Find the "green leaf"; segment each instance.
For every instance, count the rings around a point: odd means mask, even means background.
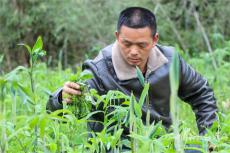
[[[18,77],[17,73],[21,71],[27,71],[27,69],[26,68],[22,66],[19,66],[17,67],[10,72],[5,75],[8,82],[9,81],[13,81],[18,79]]]
[[[46,55],[46,51],[43,50],[39,48],[33,51],[33,53],[34,56],[40,56],[41,57]]]
[[[130,110],[128,110],[128,112],[126,116],[125,117],[124,121],[121,123],[127,125],[129,121],[130,117]]]
[[[139,101],[140,106],[142,107],[145,101],[147,94],[148,96],[148,91],[150,86],[148,82],[147,84],[144,85],[144,88],[141,94]]]
[[[100,113],[104,113],[104,111],[94,111],[90,113],[84,118],[87,119],[88,119],[95,114]]]
[[[46,116],[42,116],[44,117],[40,120],[40,126],[39,124],[40,128],[40,134],[42,138],[44,137],[46,124],[47,124],[47,120]]]
[[[91,72],[87,71],[84,71],[80,73],[80,79],[84,81],[88,80],[92,78],[93,78],[93,74]]]
[[[17,45],[22,46],[24,46],[27,50],[29,53],[30,54],[32,54],[31,47],[26,44],[22,43]]]
[[[18,86],[21,91],[26,95],[29,97],[31,97],[32,96],[30,92],[31,92],[30,88],[28,87],[23,86],[22,84],[18,82]]]
[[[82,71],[80,66],[78,67],[77,68],[76,73],[71,75],[69,79],[71,82],[78,82],[80,80],[80,76]]]
[[[123,129],[119,129],[115,134],[115,136],[112,141],[111,144],[111,145],[114,149],[117,143],[120,139],[121,135],[123,131]]]
[[[134,97],[133,92],[130,97],[130,113],[131,115],[135,113],[134,105],[135,101],[135,95]]]
[[[57,145],[54,143],[52,143],[49,145],[51,152],[54,152],[55,153],[57,149]]]
[[[179,83],[179,57],[177,52],[174,52],[172,60],[172,63],[170,67],[170,80],[171,90],[172,92],[177,91]]]
[[[139,119],[140,117],[141,119],[142,113],[142,112],[140,104],[136,103],[134,103],[134,107],[135,113]]]
[[[37,54],[41,57],[46,55],[46,51],[44,50],[40,50],[41,51]]]
[[[8,141],[9,141],[13,138],[15,138],[15,136],[16,136],[20,133],[22,133],[26,131],[27,126],[23,126],[25,127],[20,128],[13,132],[11,133],[13,134],[8,135],[7,140]]]
[[[57,110],[51,113],[50,116],[55,117],[60,117],[61,114],[72,114],[72,112],[67,109],[61,109]]]
[[[1,76],[0,77],[0,86],[4,86],[7,82],[7,80]]]
[[[29,124],[30,128],[34,128],[37,124],[39,120],[38,116],[33,116],[35,117],[31,120]]]
[[[150,138],[151,140],[152,136],[153,138],[158,128],[160,127],[161,123],[162,122],[159,122],[155,125],[154,121],[151,125],[147,135],[149,139]]]
[[[144,77],[140,69],[136,66],[136,73],[139,80],[142,86],[144,87],[145,81]]]
[[[43,44],[41,36],[40,35],[37,39],[37,40],[33,47],[32,52],[32,53],[36,50],[41,50],[43,48]]]
[[[142,135],[140,135],[134,132],[131,132],[129,136],[132,138],[139,140],[143,142],[148,142],[149,141],[148,138]]]

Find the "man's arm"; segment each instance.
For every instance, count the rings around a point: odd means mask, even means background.
[[[85,69],[84,71],[89,71],[93,73],[94,78],[91,79],[86,81],[86,83],[90,86],[91,90],[92,88],[96,90],[97,90],[99,95],[104,94],[105,94],[105,91],[101,82],[100,77],[96,70],[90,62],[87,62],[83,65]],[[62,99],[62,92],[63,88],[60,88],[50,96],[49,100],[48,100],[46,108],[47,112],[51,112],[56,110],[61,109],[63,108]],[[99,122],[95,122],[93,121],[96,120],[103,121],[103,113],[97,113],[93,115],[92,115],[90,119],[90,120],[94,122],[92,122],[88,122],[88,127],[93,130],[96,131],[101,131],[103,128],[103,124],[102,124]],[[96,110],[96,109],[93,104],[92,111]]]
[[[73,87],[73,85],[71,85],[71,82],[66,82],[62,87],[58,89],[51,95],[50,96],[48,101],[46,107],[47,112],[52,112],[59,109],[62,109],[63,107],[62,101],[63,101],[62,97],[63,93],[62,93],[63,91],[68,94],[78,94],[76,92],[77,87]],[[86,71],[93,74],[94,77],[91,79],[86,81],[86,82],[89,86],[91,90],[92,88],[97,90],[99,94],[103,94],[104,92],[103,85],[102,87],[99,75],[95,69],[90,62],[85,62],[83,66],[85,72]],[[70,99],[64,99],[68,102],[66,103],[71,103]],[[70,89],[71,88],[73,89]],[[73,91],[74,90],[76,91]]]
[[[192,68],[180,57],[179,56],[180,62],[180,82],[178,94],[180,98],[184,101],[189,103],[192,107],[193,111],[195,112],[197,124],[199,130],[199,134],[203,136],[206,132],[205,129],[206,127],[210,127],[217,118],[216,115],[217,109],[216,102],[213,91],[209,86],[207,80],[205,79]]]

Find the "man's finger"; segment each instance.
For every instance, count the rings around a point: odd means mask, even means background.
[[[71,98],[66,98],[62,100],[68,104],[72,103],[72,102]]]
[[[81,92],[79,90],[71,89],[73,88],[64,87],[63,90],[64,93],[72,95],[81,95]]]
[[[78,83],[70,82],[66,82],[68,83],[64,84],[70,88],[77,89],[79,90],[80,89],[80,85],[76,84]]]

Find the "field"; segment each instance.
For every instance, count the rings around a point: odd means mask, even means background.
[[[69,69],[62,70],[61,62],[57,68],[49,68],[46,63],[39,62],[39,57],[45,55],[45,51],[42,50],[42,41],[40,37],[32,49],[23,43],[30,55],[30,67],[19,66],[13,70],[7,73],[2,71],[0,78],[0,106],[1,110],[0,119],[0,129],[1,133],[0,142],[0,148],[1,152],[44,152],[48,153],[53,152],[106,152],[106,150],[110,150],[114,152],[121,152],[122,146],[127,146],[131,148],[130,152],[183,152],[187,149],[197,149],[203,152],[230,152],[230,99],[229,95],[230,91],[230,81],[229,77],[230,71],[230,63],[229,59],[230,53],[230,42],[225,42],[225,46],[215,50],[213,54],[203,53],[198,56],[191,58],[188,57],[178,48],[179,53],[200,73],[206,77],[209,81],[210,85],[214,90],[219,110],[218,115],[218,120],[208,132],[205,136],[198,136],[194,114],[188,104],[182,102],[176,98],[170,102],[176,107],[177,112],[171,112],[176,114],[172,129],[167,133],[160,123],[148,123],[144,125],[141,119],[141,107],[148,95],[148,84],[143,84],[144,88],[141,99],[137,102],[133,96],[128,96],[118,91],[110,91],[105,95],[100,96],[93,90],[86,92],[81,102],[89,103],[94,102],[96,106],[103,102],[104,107],[103,111],[105,119],[103,123],[104,127],[103,131],[95,133],[87,130],[87,123],[91,115],[98,112],[90,112],[90,107],[86,106],[87,108],[84,117],[80,118],[75,116],[77,110],[65,105],[63,110],[59,110],[48,114],[46,111],[46,103],[50,94],[63,85],[65,81],[75,78],[76,80],[87,75],[79,72],[81,71],[78,67],[77,74],[73,70]],[[112,99],[118,99],[125,98],[124,106],[117,106],[112,103]],[[123,131],[123,126],[129,127],[130,135],[126,138],[120,138]],[[215,70],[212,65],[212,56],[216,57],[218,66]],[[112,113],[106,113],[109,107],[115,108]],[[200,148],[193,148],[193,145],[200,145]],[[89,132],[93,137],[88,138]],[[92,101],[92,96],[97,98]]]

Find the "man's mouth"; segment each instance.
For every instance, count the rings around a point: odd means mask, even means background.
[[[136,63],[140,62],[140,59],[136,58],[129,58],[129,61],[132,63]]]

